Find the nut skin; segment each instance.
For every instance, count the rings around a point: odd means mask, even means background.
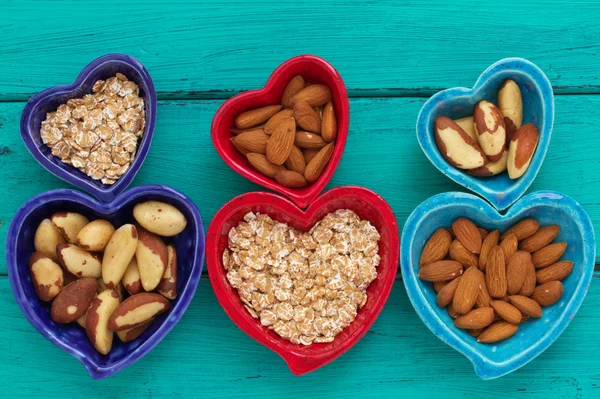
[[[452,165],[461,169],[474,169],[482,166],[489,161],[478,143],[473,140],[463,129],[449,118],[441,116],[436,119],[435,124],[435,141],[441,155]]]
[[[459,314],[465,314],[469,313],[475,304],[479,293],[479,287],[484,281],[483,273],[476,267],[468,267],[461,277],[455,292],[453,299],[453,309]],[[479,327],[467,327],[470,328],[481,328]]]
[[[532,123],[524,125],[515,133],[510,142],[508,154],[507,166],[508,174],[511,179],[516,179],[522,176],[528,168],[535,152],[537,145],[539,136],[537,128]]]
[[[170,307],[170,303],[168,299],[159,294],[151,293],[141,293],[129,297],[120,304],[110,317],[108,324],[109,330],[116,332],[128,329],[140,324],[144,323],[152,319],[156,316],[167,311]]]
[[[273,132],[277,125],[283,120],[294,116],[294,109],[285,109],[280,111],[269,119],[265,125],[263,129],[264,133],[270,136]]]
[[[550,281],[550,282],[537,286],[531,298],[537,302],[542,306],[550,306],[554,304],[559,301],[564,291],[564,287],[560,281]]]
[[[481,235],[477,227],[473,222],[466,218],[458,218],[452,223],[452,228],[457,238],[466,249],[473,253],[478,254],[480,253],[482,244],[482,240]]]
[[[286,168],[292,171],[294,171],[302,175],[304,174],[306,163],[304,156],[302,152],[298,147],[294,145],[292,149],[288,158],[285,163]]]
[[[102,277],[105,285],[109,288],[114,288],[120,282],[127,267],[135,254],[137,246],[138,236],[137,230],[135,226],[131,224],[125,224],[115,231],[108,244],[105,250],[102,262]],[[135,207],[134,214],[135,216]]]
[[[290,170],[283,170],[277,174],[275,180],[280,184],[286,187],[291,188],[300,188],[304,187],[308,184],[306,180],[303,175],[297,172]]]
[[[56,248],[57,244],[62,243],[66,241],[59,231],[54,226],[50,219],[44,219],[37,228],[34,238],[34,244],[35,250],[49,257],[56,262],[58,259],[56,252]]]
[[[542,226],[535,234],[527,238],[520,242],[519,247],[521,249],[531,253],[535,252],[549,244],[556,238],[560,231],[560,227],[557,225]]]
[[[248,152],[252,152],[256,153],[265,154],[266,152],[266,146],[270,136],[266,135],[262,129],[258,129],[241,133],[232,139],[235,143],[236,148],[240,148]]]
[[[537,270],[544,267],[549,266],[557,262],[566,250],[567,246],[567,242],[559,242],[557,243],[550,244],[544,247],[532,254],[532,261]]]
[[[88,309],[92,301],[96,295],[96,279],[92,278],[81,278],[66,286],[61,290],[52,303],[50,315],[53,321],[60,324],[69,323],[73,322],[83,315]]]
[[[84,216],[78,213],[70,212],[56,212],[50,218],[54,226],[67,241],[73,244],[77,243],[77,235],[90,221]]]
[[[322,106],[328,103],[332,99],[332,95],[331,91],[328,86],[321,84],[312,84],[307,86],[294,95],[292,102],[293,106],[298,100],[302,100],[308,103],[312,107]]]
[[[177,254],[175,245],[169,244],[167,247],[168,257],[167,266],[162,277],[157,289],[159,293],[168,299],[173,300],[177,297],[177,277],[178,273],[177,268],[178,261],[177,260]]]
[[[46,255],[40,252],[34,252],[29,259],[29,268],[31,277],[35,292],[39,299],[45,302],[48,302],[55,298],[63,287],[64,281],[63,272],[59,265]]]
[[[277,174],[281,171],[286,169],[281,165],[276,165],[268,161],[265,155],[254,153],[250,153],[246,155],[246,156],[250,164],[255,168],[261,173],[271,178],[275,178]]]
[[[493,343],[501,341],[506,339],[510,337],[515,334],[518,329],[518,325],[513,324],[503,321],[497,321],[492,324],[483,331],[477,338],[477,342],[482,343]]]
[[[105,220],[98,219],[87,224],[77,235],[77,245],[82,248],[89,251],[98,252],[104,251],[107,244],[115,230],[115,229],[111,223]]]
[[[76,277],[90,277],[97,278],[101,276],[102,262],[98,255],[93,254],[81,248],[74,244],[66,243],[59,243],[56,250],[61,266]]]
[[[312,183],[318,180],[322,173],[326,167],[333,154],[334,148],[334,143],[329,143],[318,152],[308,163],[305,169],[304,177],[308,183]]]
[[[104,355],[108,354],[112,348],[113,334],[107,327],[109,317],[118,306],[120,302],[118,293],[114,290],[108,289],[98,294],[93,300],[87,312],[85,323],[85,327],[88,338],[96,350],[100,353]]]
[[[504,233],[502,234],[501,238],[503,239],[512,233],[514,233],[518,241],[520,241],[533,235],[538,231],[540,226],[536,219],[531,218],[527,218],[520,221]]]
[[[136,221],[144,228],[150,232],[165,237],[175,236],[183,231],[187,225],[187,221],[183,213],[174,206],[160,201],[147,201],[145,202],[136,204],[133,210],[133,214]]]
[[[242,113],[237,116],[235,120],[235,124],[236,128],[241,129],[246,129],[251,128],[265,122],[270,118],[281,110],[282,106],[280,105],[274,105],[270,106],[267,106],[247,111]]]
[[[463,268],[461,264],[455,261],[447,260],[439,260],[422,266],[418,272],[418,276],[421,280],[433,282],[440,281],[446,281],[451,280],[463,274]]]
[[[118,337],[121,341],[125,343],[130,342],[136,339],[144,333],[152,323],[153,319],[149,321],[144,323],[133,327],[129,329],[123,330],[116,333]]]
[[[486,269],[488,254],[492,248],[498,245],[500,235],[498,230],[494,230],[486,236],[483,240],[479,258],[479,266],[478,264],[479,269],[483,271]]]
[[[266,147],[266,157],[268,161],[276,165],[282,165],[288,158],[294,144],[296,127],[296,122],[293,117],[284,119],[276,126]]]
[[[473,117],[474,125],[474,129],[478,137],[478,142],[483,151],[491,162],[495,162],[501,159],[502,154],[505,150],[506,135],[506,131],[503,117],[499,109],[492,103],[484,100],[479,102],[475,108]]]
[[[337,133],[337,121],[334,108],[332,103],[330,100],[325,106],[323,110],[322,122],[321,131],[321,135],[325,141],[330,142],[336,139]]]
[[[319,134],[321,133],[322,118],[308,103],[302,100],[296,100],[294,106],[294,118],[297,125],[304,130],[307,131]]]
[[[494,320],[494,310],[489,307],[484,307],[472,310],[465,314],[460,316],[454,320],[454,324],[457,328],[466,329],[479,329],[484,328],[491,324]]]
[[[561,281],[570,275],[573,269],[574,265],[573,261],[564,260],[538,270],[536,273],[536,279],[538,284],[544,284],[551,281]]]
[[[491,249],[487,259],[486,274],[486,282],[490,296],[494,298],[501,298],[505,296],[507,291],[506,270],[504,253],[501,247],[497,246]]]
[[[452,240],[451,236],[447,229],[439,228],[429,239],[423,249],[420,258],[420,265],[428,264],[445,258],[448,253]]]
[[[158,285],[162,277],[167,264],[168,257],[167,248],[161,238],[140,227],[137,230],[138,234],[138,238],[135,258],[136,258],[139,273],[143,288],[147,291],[153,291]]]
[[[281,103],[285,108],[293,108],[293,99],[296,94],[302,90],[305,86],[305,82],[302,76],[296,75],[287,85],[282,96]]]

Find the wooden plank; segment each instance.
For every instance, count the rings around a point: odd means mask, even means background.
[[[23,100],[47,86],[70,83],[85,64],[100,55],[112,52],[123,52],[139,58],[148,68],[162,98],[223,98],[237,91],[258,88],[277,65],[294,55],[312,53],[328,59],[340,72],[354,96],[428,96],[441,88],[472,85],[477,76],[489,65],[499,59],[512,56],[525,57],[538,64],[548,75],[556,89],[562,92],[598,93],[600,89],[597,72],[600,67],[600,59],[596,56],[600,48],[600,2],[584,0],[549,0],[532,6],[520,0],[506,0],[500,8],[495,2],[478,2],[476,6],[470,0],[457,0],[443,4],[413,1],[371,1],[351,0],[335,5],[313,0],[298,2],[264,1],[258,6],[252,2],[165,2],[158,0],[139,2],[110,1],[82,3],[74,1],[47,2],[25,1],[0,1],[0,36],[3,40],[0,50],[0,100]]]
[[[598,364],[595,354],[600,336],[596,321],[597,310],[600,305],[600,279],[594,279],[586,299],[578,314],[564,333],[548,350],[523,368],[503,378],[484,382],[478,379],[467,359],[440,341],[425,327],[412,308],[401,281],[397,281],[386,307],[370,331],[355,347],[331,364],[303,377],[294,377],[279,357],[250,339],[230,321],[220,307],[207,280],[202,280],[194,300],[179,324],[151,353],[129,368],[107,380],[92,382],[79,362],[44,339],[23,317],[13,299],[6,277],[0,277],[0,325],[11,328],[0,328],[0,351],[3,355],[3,379],[3,392],[5,396],[57,398],[79,397],[85,393],[113,398],[126,396],[171,398],[192,397],[200,394],[204,397],[228,397],[243,394],[245,398],[292,397],[330,398],[333,392],[335,397],[354,398],[377,397],[460,398],[466,397],[539,398],[559,397],[596,398],[600,395]]]
[[[392,205],[400,227],[415,207],[430,196],[442,192],[462,189],[431,166],[415,140],[414,121],[424,100],[412,98],[385,98],[381,99],[356,99],[351,101],[352,122],[344,156],[329,186],[348,185],[359,185],[375,190]],[[200,208],[206,227],[217,210],[227,201],[239,194],[261,188],[236,174],[221,160],[212,145],[209,135],[211,119],[221,101],[160,101],[158,122],[149,156],[133,184],[166,184],[182,191],[191,197]],[[557,190],[573,197],[585,207],[593,221],[596,231],[600,231],[600,208],[599,204],[600,170],[596,154],[589,149],[600,147],[600,141],[595,120],[588,115],[595,115],[600,107],[600,95],[557,96],[555,126],[547,158],[531,190]],[[6,193],[0,211],[0,242],[4,241],[9,222],[18,208],[30,197],[47,190],[69,186],[51,175],[35,162],[22,144],[18,130],[19,116],[23,103],[0,103],[0,150],[0,192]],[[0,274],[6,273],[5,262],[0,263]],[[0,259],[4,259],[4,246],[0,246]]]

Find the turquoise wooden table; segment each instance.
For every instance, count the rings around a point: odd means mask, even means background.
[[[329,186],[356,184],[375,190],[391,204],[401,227],[414,207],[433,194],[462,189],[441,174],[427,160],[415,140],[415,118],[424,101],[438,90],[454,86],[470,86],[487,66],[503,57],[518,56],[531,60],[546,72],[556,92],[556,114],[552,140],[544,165],[530,190],[553,189],[573,197],[587,209],[596,230],[600,232],[600,174],[598,121],[600,105],[600,23],[600,3],[595,1],[557,0],[538,5],[520,0],[488,3],[457,0],[435,3],[412,1],[369,2],[348,0],[336,6],[313,2],[213,2],[202,4],[144,2],[49,2],[0,0],[0,259],[4,259],[4,239],[13,214],[25,200],[43,191],[68,186],[37,165],[20,140],[18,121],[27,98],[47,87],[71,82],[83,66],[100,55],[112,52],[128,53],[144,63],[152,75],[159,95],[158,121],[150,153],[133,184],[162,183],[183,191],[198,204],[206,225],[221,205],[238,194],[260,188],[232,172],[215,153],[208,133],[212,116],[223,101],[239,91],[261,87],[274,67],[296,54],[313,53],[330,61],[345,79],[351,98],[351,124],[345,154]],[[203,277],[191,306],[175,329],[145,358],[108,380],[92,381],[79,362],[44,339],[23,317],[13,298],[3,261],[0,267],[0,368],[2,397],[162,397],[302,397],[508,397],[542,398],[559,397],[600,398],[600,280],[597,275],[577,316],[556,343],[527,366],[503,378],[486,382],[477,379],[468,360],[435,338],[416,315],[398,278],[386,307],[367,335],[350,351],[330,365],[302,377],[293,377],[279,357],[250,339],[233,325],[217,302],[207,279]]]

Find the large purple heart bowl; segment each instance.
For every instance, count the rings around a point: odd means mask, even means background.
[[[198,285],[204,261],[205,249],[204,229],[199,211],[192,201],[183,194],[169,187],[157,185],[146,185],[130,189],[119,195],[111,203],[101,203],[78,191],[63,189],[45,192],[29,200],[17,211],[9,228],[6,244],[6,258],[9,280],[16,302],[29,322],[45,337],[60,348],[80,360],[92,378],[99,379],[108,377],[133,364],[156,346],[178,322],[190,303]],[[132,212],[134,205],[147,200],[163,201],[176,207],[183,213],[188,222],[186,228],[179,234],[169,239],[176,247],[178,258],[177,298],[173,300],[169,311],[157,317],[150,327],[138,338],[128,343],[122,343],[115,336],[112,349],[107,356],[99,354],[90,343],[84,330],[78,324],[55,324],[50,317],[50,305],[39,300],[35,294],[28,267],[29,256],[34,252],[34,234],[41,221],[56,212],[66,210],[80,213],[91,219],[103,218],[117,226],[134,221]]]
[[[21,116],[20,129],[22,138],[28,150],[39,163],[51,173],[63,180],[90,193],[104,202],[111,201],[129,185],[139,170],[149,150],[156,122],[156,94],[153,82],[146,68],[136,59],[124,54],[108,54],[94,60],[84,68],[73,83],[47,89],[35,95],[27,102]],[[146,122],[143,137],[138,147],[135,159],[125,174],[114,185],[105,185],[98,181],[93,179],[77,169],[64,163],[57,157],[53,156],[49,148],[42,141],[40,134],[41,123],[46,117],[46,113],[55,111],[59,105],[66,103],[69,99],[81,97],[92,92],[92,87],[97,80],[104,79],[114,76],[118,71],[137,84],[140,90],[139,94],[145,101]]]

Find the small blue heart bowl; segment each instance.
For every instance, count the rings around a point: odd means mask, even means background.
[[[205,250],[205,240],[202,220],[198,209],[190,199],[183,194],[169,187],[156,185],[147,185],[130,189],[121,194],[108,204],[99,202],[80,192],[68,189],[63,189],[45,192],[29,200],[16,213],[8,231],[6,245],[6,258],[9,280],[16,301],[26,318],[41,334],[58,347],[80,360],[92,378],[99,379],[108,377],[136,362],[157,345],[177,323],[189,305],[198,285],[203,265]],[[171,310],[157,317],[150,327],[138,338],[128,343],[124,343],[114,336],[112,349],[107,356],[99,354],[93,347],[87,338],[85,330],[75,323],[63,325],[54,323],[50,317],[50,304],[41,302],[35,294],[28,267],[29,257],[35,251],[33,243],[36,230],[42,220],[51,216],[54,212],[67,210],[81,213],[90,219],[104,218],[117,226],[134,221],[132,212],[134,205],[147,200],[156,200],[166,202],[178,208],[189,222],[183,232],[169,239],[176,247],[178,258],[178,297],[171,302]]]
[[[551,84],[542,70],[527,60],[519,58],[507,58],[497,62],[484,71],[472,88],[453,88],[441,91],[430,98],[421,109],[417,121],[416,129],[418,142],[428,159],[443,173],[456,182],[488,200],[496,209],[503,210],[507,208],[525,193],[535,178],[544,160],[550,140],[554,118],[554,98]],[[523,176],[515,180],[509,179],[507,172],[489,177],[474,177],[448,163],[440,153],[436,145],[434,135],[434,124],[437,117],[444,116],[454,119],[471,116],[477,103],[485,99],[497,105],[497,94],[500,86],[506,79],[512,79],[517,83],[521,91],[523,102],[523,124],[532,123],[536,125],[539,133],[538,145],[529,167]]]
[[[554,342],[566,328],[577,312],[587,292],[593,273],[595,258],[595,242],[593,226],[588,215],[576,201],[557,192],[542,191],[527,195],[520,200],[503,215],[480,198],[470,194],[453,192],[440,194],[427,199],[412,212],[404,226],[401,241],[401,273],[411,302],[419,316],[430,330],[441,340],[467,357],[473,364],[477,375],[484,380],[496,378],[507,374],[523,366],[540,354]],[[532,217],[539,221],[541,225],[558,224],[562,229],[555,241],[564,241],[569,244],[563,258],[574,262],[574,270],[563,282],[565,292],[558,302],[551,306],[543,308],[543,318],[531,319],[519,325],[517,333],[507,340],[494,344],[480,344],[467,331],[456,328],[446,309],[436,306],[436,294],[431,283],[421,281],[417,276],[421,252],[427,240],[440,227],[449,227],[457,217],[467,217],[476,224],[489,230],[498,229],[503,232],[523,218]]]
[[[149,150],[155,126],[157,103],[155,90],[153,82],[147,70],[136,58],[123,54],[107,54],[96,59],[86,66],[71,84],[49,88],[33,96],[26,104],[22,113],[20,124],[21,135],[24,143],[30,153],[43,167],[56,176],[65,181],[90,193],[104,202],[111,201],[129,185],[139,170]],[[41,122],[46,119],[46,113],[55,111],[59,105],[66,103],[69,99],[81,97],[92,92],[92,87],[97,80],[114,76],[118,72],[124,74],[128,79],[134,81],[140,89],[140,97],[144,98],[146,118],[144,134],[139,144],[134,161],[124,175],[114,185],[105,185],[99,181],[93,179],[77,169],[62,162],[59,158],[52,155],[51,150],[42,141],[40,134]]]

